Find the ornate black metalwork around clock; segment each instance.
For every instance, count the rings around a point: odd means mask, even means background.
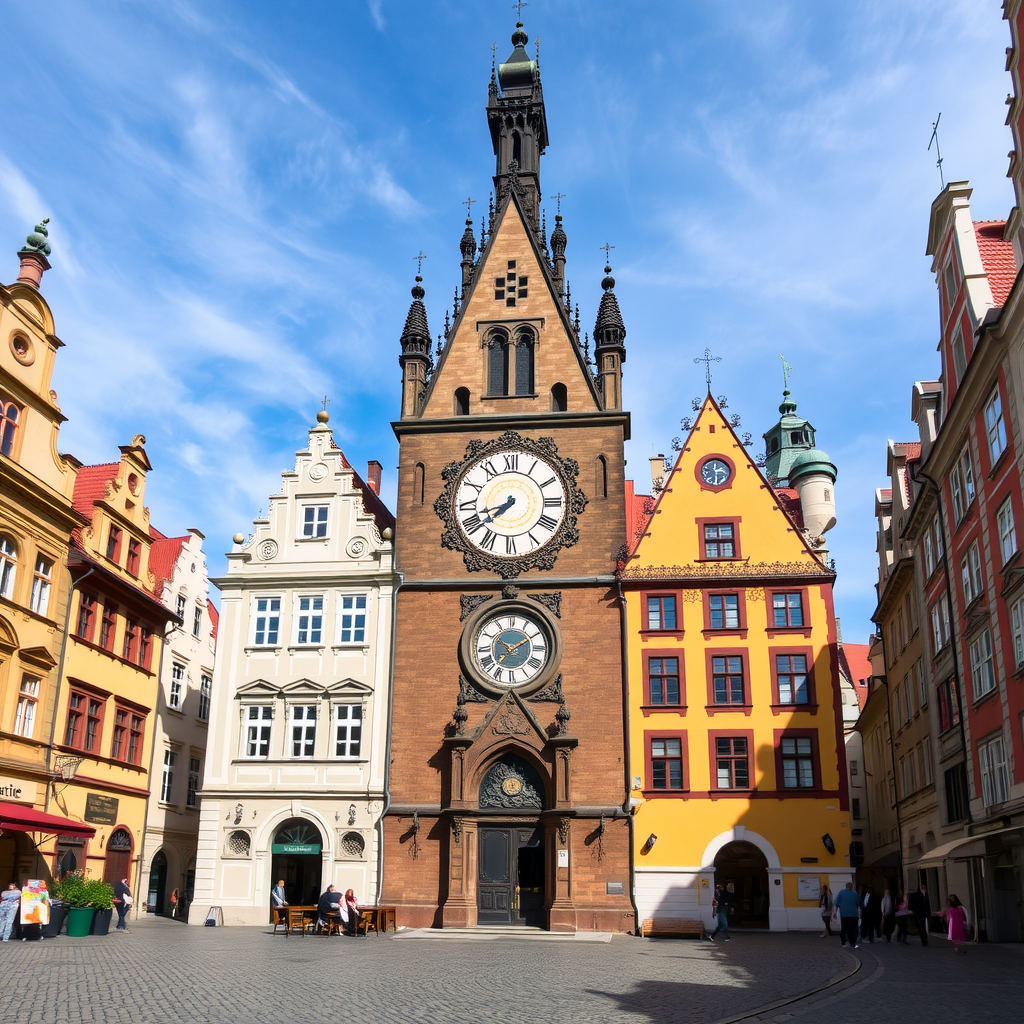
[[[448,549],[462,551],[468,571],[491,571],[505,579],[513,578],[530,569],[552,570],[560,550],[578,543],[577,520],[589,502],[578,483],[579,466],[575,459],[560,457],[553,437],[529,438],[511,430],[490,441],[474,440],[467,445],[464,460],[448,464],[441,472],[446,486],[433,507],[444,525],[440,542]]]

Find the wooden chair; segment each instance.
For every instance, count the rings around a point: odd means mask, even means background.
[[[324,925],[320,930],[320,934],[329,937],[333,935],[343,935],[343,926],[340,914],[328,914],[323,919]]]
[[[287,912],[288,908],[284,907],[272,907],[273,930],[272,934],[276,934],[279,928],[284,928],[286,935],[288,926],[288,917]]]
[[[306,911],[301,908],[294,908],[287,908],[287,925],[286,936],[289,936],[297,929],[300,935],[304,937],[307,929],[311,924],[306,916]]]

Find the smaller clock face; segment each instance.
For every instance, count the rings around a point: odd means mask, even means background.
[[[545,631],[534,618],[517,611],[509,611],[486,617],[476,631],[473,642],[473,653],[477,668],[492,681],[506,688],[518,688],[530,683],[542,672],[549,660],[551,645]]]
[[[713,486],[721,486],[728,482],[732,472],[731,468],[723,459],[711,458],[706,461],[701,468],[701,477],[704,482]]]

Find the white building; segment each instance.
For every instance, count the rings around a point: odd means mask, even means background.
[[[268,921],[272,886],[283,878],[290,904],[311,904],[331,882],[343,891],[351,887],[365,904],[375,901],[379,886],[379,821],[384,805],[393,594],[393,516],[379,499],[380,464],[371,461],[365,483],[335,444],[323,411],[305,449],[297,453],[295,470],[282,473],[282,492],[270,498],[268,517],[255,520],[253,536],[236,535],[226,576],[215,581],[222,593],[219,653],[214,681],[207,763],[203,782],[196,889],[189,922],[201,925],[210,906],[221,907],[225,924],[256,924]]]
[[[176,613],[179,622],[166,633],[160,670],[160,682],[150,777],[152,781],[142,856],[142,887],[135,905],[136,913],[163,914],[184,917],[193,892],[199,827],[199,791],[206,754],[219,615],[210,600],[206,556],[202,549],[203,533],[191,528],[185,536],[170,538],[150,529],[155,539],[150,552],[150,568],[155,578],[154,591],[163,604]],[[171,904],[176,889],[179,902]]]

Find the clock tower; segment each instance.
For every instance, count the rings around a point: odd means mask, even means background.
[[[403,579],[397,595],[388,808],[384,819],[383,903],[397,906],[399,924],[416,927],[531,925],[560,930],[631,930],[629,795],[625,746],[621,611],[614,571],[626,539],[622,448],[630,427],[620,399],[626,333],[608,267],[598,310],[594,359],[572,313],[564,273],[567,238],[559,213],[549,242],[540,213],[540,158],[549,140],[539,67],[526,53],[527,35],[519,23],[509,59],[493,69],[486,114],[496,160],[495,199],[478,240],[469,219],[461,240],[461,289],[453,322],[434,351],[419,276],[401,339],[402,417],[392,425],[401,444],[395,561]]]

